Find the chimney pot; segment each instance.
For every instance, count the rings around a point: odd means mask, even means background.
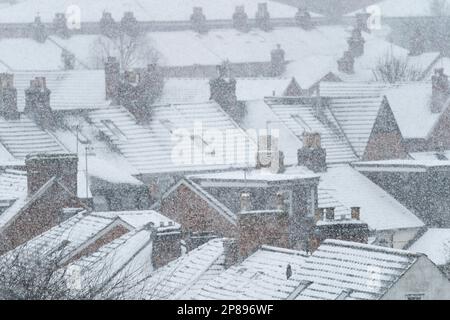
[[[4,116],[6,120],[7,119],[19,119],[19,114],[17,104],[17,89],[14,88],[14,74],[0,73],[0,115]]]
[[[335,208],[333,207],[328,207],[330,208],[326,208],[326,213],[325,211],[326,217],[326,219],[331,221],[335,219]]]
[[[355,220],[360,220],[360,207],[352,207],[351,210],[351,218]]]

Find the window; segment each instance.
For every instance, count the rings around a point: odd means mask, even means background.
[[[406,299],[409,300],[423,300],[423,298],[425,294],[423,293],[416,293],[412,294],[406,294]]]

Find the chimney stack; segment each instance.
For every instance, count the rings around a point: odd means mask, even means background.
[[[114,104],[118,103],[118,94],[120,83],[120,64],[117,59],[117,58],[108,56],[105,65],[105,81],[106,99],[111,100]]]
[[[271,76],[276,77],[281,75],[285,70],[285,63],[286,65],[285,56],[285,51],[282,49],[280,44],[277,44],[276,48],[271,51]]]
[[[51,91],[47,88],[46,83],[46,77],[36,77],[35,79],[30,81],[30,87],[25,90],[25,108],[24,112],[32,117],[41,127],[48,128],[52,128],[56,124],[54,116],[50,106],[50,97]]]
[[[226,269],[236,264],[239,260],[239,250],[237,242],[235,239],[225,239],[224,241],[223,239],[224,257],[224,265]]]
[[[204,15],[202,7],[193,7],[193,12],[190,18],[191,24],[192,29],[195,31],[199,33],[206,33],[208,30],[206,22],[206,16]]]
[[[62,50],[61,57],[63,63],[64,69],[65,70],[73,70],[75,67],[75,55],[64,49]]]
[[[298,8],[298,10],[295,16],[295,20],[297,25],[301,28],[305,30],[308,30],[312,28],[312,22],[310,13],[304,8]]]
[[[11,119],[18,119],[19,115],[17,103],[17,90],[14,86],[14,74],[0,73],[0,115],[7,119],[7,120]]]
[[[51,179],[54,177],[72,193],[76,196],[77,194],[77,180],[78,158],[76,154],[31,154],[26,157],[25,162],[27,173],[28,196],[32,196],[34,194]]]
[[[39,16],[36,16],[34,21],[31,25],[31,35],[34,40],[40,43],[44,43],[46,41],[47,37],[47,33],[46,29]]]
[[[258,3],[258,8],[255,17],[255,22],[256,26],[264,31],[270,31],[271,29],[270,15],[268,11],[268,8],[267,3]]]
[[[226,79],[225,76],[227,72],[227,68],[224,64],[220,66],[217,66],[218,73],[218,77],[210,80],[209,84],[210,86],[210,100],[216,101],[230,116],[236,120],[240,119],[244,113],[244,106],[238,103],[236,93],[236,80],[233,78]]]
[[[298,150],[298,165],[305,166],[310,170],[314,172],[326,172],[326,150],[321,147],[321,141],[320,134],[318,133],[304,132],[303,137],[303,148]]]
[[[352,207],[351,210],[351,219],[356,220],[360,220],[360,207]]]
[[[426,39],[422,31],[419,27],[417,27],[412,35],[409,42],[409,55],[412,56],[417,56],[423,54],[425,51],[425,43]]]
[[[432,77],[432,90],[431,113],[441,113],[449,97],[449,83],[448,76],[444,72],[444,68],[438,68],[434,70],[434,74]]]
[[[133,12],[125,12],[124,15],[121,20],[120,27],[122,32],[131,37],[135,37],[138,36],[140,31],[138,22],[134,16]]]
[[[338,65],[338,71],[341,72],[348,74],[353,74],[354,72],[354,63],[355,61],[353,56],[351,52],[349,51],[345,51],[343,57],[341,58],[337,61]]]
[[[54,18],[53,21],[53,28],[55,33],[59,36],[63,38],[65,38],[69,37],[70,33],[69,29],[67,26],[67,21],[66,17],[64,13],[56,13]]]
[[[105,36],[109,38],[116,38],[118,35],[118,26],[113,18],[111,13],[109,12],[103,12],[102,17],[100,21],[100,33]]]
[[[235,11],[232,17],[233,21],[233,27],[238,30],[242,32],[248,32],[250,29],[248,22],[248,17],[245,11],[245,7],[243,6],[236,6]]]
[[[334,221],[335,219],[335,209],[334,207],[330,207],[325,209],[325,216],[326,220],[330,221]]]
[[[356,28],[352,30],[352,35],[348,39],[347,41],[348,45],[348,49],[355,58],[360,57],[364,54],[364,43],[366,42],[363,37],[361,33],[361,29]]]

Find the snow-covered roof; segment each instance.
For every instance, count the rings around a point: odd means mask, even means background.
[[[40,15],[42,22],[52,22],[55,14],[60,12],[64,14],[71,5],[77,5],[81,11],[81,22],[98,22],[102,16],[103,11],[110,12],[116,21],[120,21],[124,13],[128,11],[132,11],[138,21],[189,21],[191,15],[194,7],[202,7],[205,15],[208,20],[230,20],[234,12],[236,6],[244,5],[249,18],[253,18],[257,10],[257,4],[264,1],[254,0],[216,0],[212,2],[208,0],[172,0],[169,2],[161,0],[96,0],[94,4],[91,0],[29,0],[20,2],[17,4],[0,9],[0,23],[31,23],[36,15]],[[293,7],[269,0],[265,0],[268,4],[268,10],[272,18],[293,18],[295,14],[295,10]]]
[[[428,138],[429,135],[443,112],[439,113],[432,113],[430,108],[432,91],[431,82],[414,82],[394,86],[384,92],[387,98],[398,124],[404,138]]]
[[[356,169],[362,172],[380,172],[384,171],[391,172],[421,172],[425,173],[429,170],[438,171],[448,171],[450,168],[450,160],[440,160],[436,158],[432,159],[425,158],[419,159],[396,159],[386,160],[372,161],[356,162],[352,164]]]
[[[294,291],[298,285],[299,279],[296,275],[300,272],[305,261],[308,259],[306,253],[292,250],[267,246],[262,246],[259,250],[247,258],[242,262],[229,268],[213,280],[208,282],[196,293],[191,293],[187,296],[199,300],[213,299],[226,300],[272,300],[287,299],[290,294]],[[292,276],[288,280],[286,275],[288,264],[291,268],[292,272]]]
[[[105,76],[103,70],[73,70],[71,71],[52,71],[30,72],[14,72],[14,84],[18,94],[18,107],[19,111],[23,111],[25,106],[25,90],[29,88],[30,84],[30,80],[32,80],[36,77],[45,77],[47,88],[51,90],[50,101],[50,105],[53,110],[95,109],[105,107],[109,105],[109,101],[105,100]]]
[[[205,102],[210,100],[210,88],[209,83],[210,79],[194,78],[169,78],[164,80],[164,88],[162,94],[158,99],[155,104],[169,104],[192,103]],[[275,95],[280,96],[284,95],[286,90],[291,82],[293,78],[236,78],[236,94],[238,101],[245,101],[262,99],[267,96]]]
[[[298,182],[307,179],[314,179],[319,177],[319,176],[305,167],[296,166],[286,168],[284,172],[280,173],[274,173],[265,168],[260,169],[225,171],[220,172],[189,175],[188,178],[197,181],[244,181],[250,184],[254,182],[265,182],[268,184],[279,182]]]
[[[20,171],[18,170],[6,169],[0,173],[0,227],[4,225],[9,222],[12,217],[23,207],[26,202],[27,194],[27,177],[26,172]]]
[[[217,276],[225,269],[224,264],[224,252],[223,241],[226,239],[214,239],[201,246],[189,252],[157,270],[149,277],[140,283],[135,289],[139,295],[142,291],[145,295],[144,298],[157,300],[166,299],[180,299],[193,295],[200,290],[203,285]],[[136,293],[131,292],[131,297]]]
[[[371,230],[377,231],[416,228],[424,227],[424,223],[409,210],[401,204],[385,191],[362,174],[349,165],[339,165],[328,168],[327,172],[321,174],[320,188],[326,188],[329,194],[338,201],[348,208],[353,207],[361,207],[360,220],[366,222]]]
[[[375,4],[379,9],[379,11],[382,17],[390,18],[394,18],[425,17],[430,17],[436,15],[432,10],[432,5],[434,0],[385,0],[379,2]],[[450,5],[450,1],[444,0],[443,3],[446,8]],[[356,14],[361,12],[361,10],[358,10],[347,15],[352,16]]]
[[[32,253],[36,249],[39,251],[44,249],[49,251],[56,250],[61,252],[61,258],[67,260],[79,253],[104,235],[118,226],[123,227],[129,231],[138,230],[142,229],[152,222],[158,232],[166,232],[174,230],[179,230],[180,226],[171,220],[155,211],[149,210],[144,211],[97,212],[88,213],[84,211],[79,213],[29,241],[23,245],[28,252]],[[19,248],[14,250],[21,250],[21,246]]]
[[[12,120],[7,120],[0,116],[0,141],[4,148],[14,157],[21,160],[31,153],[64,153],[68,151],[48,132],[42,129],[33,121],[28,116],[21,114],[20,119]]]
[[[306,259],[299,270],[294,270],[294,274],[305,281],[310,281],[299,293],[295,299],[299,300],[308,299],[325,299],[329,300],[342,299],[356,300],[365,299],[380,299],[398,279],[402,277],[418,259],[420,255],[407,251],[351,242],[335,240],[325,240],[313,254]]]
[[[430,107],[432,90],[430,81],[418,81],[416,82],[402,82],[394,84],[359,82],[352,82],[348,83],[344,82],[322,82],[320,85],[320,92],[322,96],[358,96],[365,99],[370,99],[370,97],[379,97],[386,96],[387,100],[396,120],[403,137],[407,139],[420,138],[427,138],[444,112],[436,113],[432,113]]]
[[[415,242],[411,245],[410,250],[423,253],[427,255],[429,259],[437,265],[445,265],[450,263],[450,229],[430,228]]]
[[[354,161],[363,155],[379,111],[382,105],[382,96],[370,97],[353,96],[353,97],[334,97],[328,100],[328,103],[323,105],[323,119],[316,115],[316,108],[314,102],[315,98],[299,100],[293,103],[289,103],[288,100],[278,99],[267,99],[266,102],[279,119],[292,131],[297,138],[301,140],[304,132],[317,132],[321,134],[322,147],[327,150],[327,163],[341,163]]]
[[[40,43],[30,38],[2,38],[0,41],[0,69],[3,72],[7,72],[23,70],[58,70],[62,69],[63,65],[61,58],[62,49],[50,40]]]

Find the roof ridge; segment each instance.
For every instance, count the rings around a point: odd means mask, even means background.
[[[330,239],[326,239],[321,245],[329,245],[337,247],[344,247],[370,251],[394,254],[399,255],[419,257],[424,255],[422,253],[414,252],[406,250],[392,248],[373,245],[354,242],[339,240]],[[320,246],[319,249],[320,251]]]

